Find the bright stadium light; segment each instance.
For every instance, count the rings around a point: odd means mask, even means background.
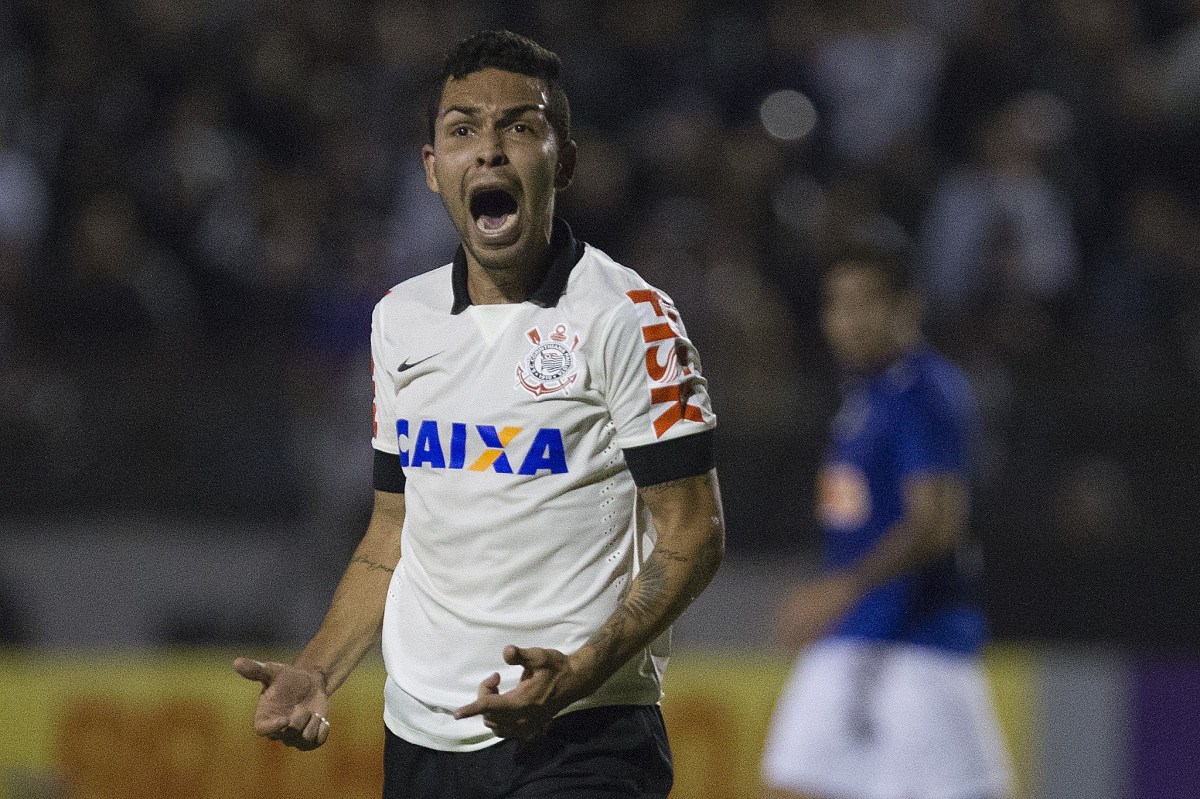
[[[795,90],[786,89],[776,91],[766,96],[760,105],[760,118],[767,133],[774,138],[785,141],[794,141],[802,139],[812,131],[817,121],[817,114],[815,106],[807,96]]]

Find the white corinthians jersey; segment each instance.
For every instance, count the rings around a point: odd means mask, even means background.
[[[522,668],[504,664],[501,653],[507,644],[575,651],[608,619],[655,541],[649,515],[637,500],[636,486],[703,473],[711,466],[711,433],[715,420],[696,352],[670,299],[598,250],[575,240],[566,224],[556,220],[552,241],[553,263],[531,300],[519,304],[471,305],[466,289],[466,266],[461,247],[455,262],[397,285],[374,310],[372,340],[375,398],[376,487],[404,491],[407,506],[400,559],[387,595],[382,644],[386,667],[385,722],[396,735],[426,747],[460,752],[499,742],[480,717],[454,720],[453,710],[476,699],[479,682],[499,670],[502,692],[516,688]],[[669,631],[607,681],[595,694],[569,707],[657,703],[669,645]],[[398,479],[389,486],[386,476],[391,464]]]

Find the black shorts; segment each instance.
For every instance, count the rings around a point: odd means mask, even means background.
[[[545,734],[531,741],[508,740],[473,752],[444,752],[409,743],[386,730],[383,799],[529,799],[533,797],[569,797],[573,799],[616,799],[621,796],[666,799],[673,783],[673,767],[663,718],[657,706],[623,705],[579,710],[555,719]]]

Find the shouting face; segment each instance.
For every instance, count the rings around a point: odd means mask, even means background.
[[[434,127],[434,142],[422,150],[428,186],[439,195],[459,233],[469,260],[488,270],[517,270],[545,257],[548,250],[557,191],[570,183],[575,157],[574,142],[560,142],[547,118],[548,97],[545,85],[540,79],[491,67],[445,83]]]

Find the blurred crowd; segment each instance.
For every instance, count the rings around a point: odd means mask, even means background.
[[[369,505],[369,310],[391,284],[448,261],[457,240],[421,170],[426,98],[443,51],[457,38],[485,27],[510,27],[561,54],[581,153],[578,173],[560,208],[578,233],[674,296],[701,351],[721,423],[717,445],[733,552],[796,558],[815,548],[810,482],[836,400],[836,377],[817,330],[818,264],[844,242],[869,238],[909,247],[916,253],[931,339],[970,373],[986,422],[977,510],[987,600],[1001,636],[1057,635],[1167,648],[1200,647],[1200,480],[1200,158],[1200,1],[1184,0],[835,0],[725,4],[672,0],[366,2],[362,0],[11,0],[0,7],[0,517],[121,514],[288,521],[353,541]]]

